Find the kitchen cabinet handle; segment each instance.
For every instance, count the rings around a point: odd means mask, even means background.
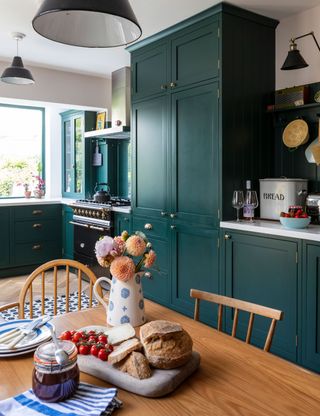
[[[42,215],[43,213],[43,211],[41,210],[33,210],[32,214],[35,215]]]
[[[86,228],[89,228],[89,225],[87,224],[83,224],[72,221],[69,221],[69,225],[70,224]]]
[[[167,90],[168,87],[167,84],[162,84],[161,86],[161,90]]]
[[[176,228],[176,226],[174,225],[172,225],[170,226],[171,230],[175,230]]]
[[[42,224],[36,223],[34,225],[33,223],[33,228],[36,229],[42,228]]]
[[[101,231],[101,232],[105,231],[105,229],[101,227],[90,225],[89,228],[93,230]]]
[[[164,217],[168,215],[167,212],[163,211],[161,211],[161,216]]]
[[[172,90],[173,88],[177,87],[177,83],[173,82],[172,83],[171,81],[170,86]]]
[[[224,237],[225,240],[229,240],[233,237],[229,234],[225,234]]]
[[[32,249],[33,250],[37,250],[41,249],[41,245],[39,244],[37,244],[33,246]]]
[[[152,274],[149,272],[145,272],[144,277],[145,277],[151,280],[153,279]]]
[[[176,219],[176,214],[175,213],[171,213],[170,216],[170,218],[174,219],[175,217]]]
[[[153,228],[152,224],[148,223],[147,222],[144,226],[144,229],[148,230],[152,230]]]

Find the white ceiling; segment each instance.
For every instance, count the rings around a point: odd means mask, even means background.
[[[75,47],[64,45],[45,39],[34,32],[31,22],[42,0],[0,0],[0,61],[10,61],[15,53],[15,43],[10,36],[11,32],[24,32],[27,36],[20,45],[20,52],[25,64],[101,76],[110,76],[111,72],[130,63],[129,53],[124,48],[100,49],[91,49]],[[220,2],[219,0],[129,0],[143,30],[143,37],[147,37],[203,10]],[[290,15],[298,13],[306,9],[319,5],[319,0],[230,0],[231,3],[267,16],[275,18],[280,20]]]

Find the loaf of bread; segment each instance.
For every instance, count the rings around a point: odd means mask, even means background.
[[[111,364],[115,364],[121,361],[126,357],[132,352],[134,351],[138,351],[142,349],[142,345],[138,339],[136,338],[132,338],[120,344],[108,357],[108,362]]]
[[[117,364],[117,368],[122,371],[127,373],[136,378],[141,379],[145,379],[151,377],[151,371],[148,360],[146,358],[142,353],[138,352],[132,352],[123,360]]]
[[[193,343],[191,338],[189,335],[179,324],[162,320],[158,320],[156,321],[152,321],[144,325],[140,329],[140,339],[144,349],[145,354],[149,362],[153,367],[163,369],[172,369],[183,365],[192,357],[192,347]]]

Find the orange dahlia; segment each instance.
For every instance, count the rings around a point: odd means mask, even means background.
[[[156,259],[156,254],[154,250],[150,250],[149,253],[146,253],[145,256],[144,264],[146,268],[151,268],[154,263]]]
[[[110,268],[110,273],[116,278],[120,280],[125,282],[133,278],[135,271],[135,265],[132,259],[126,256],[119,256],[121,257],[116,257],[112,262]]]
[[[134,236],[129,237],[127,241],[126,242],[126,247],[128,254],[132,255],[133,256],[142,256],[144,253],[146,249],[146,243],[143,238],[137,235],[132,235]]]

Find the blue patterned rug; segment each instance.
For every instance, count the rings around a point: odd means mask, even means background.
[[[15,307],[3,312],[0,312],[0,317],[8,321],[18,319],[18,308]],[[62,295],[57,297],[57,315],[66,313],[66,295]],[[54,306],[54,297],[45,297],[45,310],[44,314],[49,316],[53,316]],[[69,310],[70,312],[78,310],[78,292],[75,292],[69,295]],[[41,305],[41,298],[33,301],[33,316],[34,318],[42,316]],[[81,297],[81,304],[83,310],[89,308],[89,296],[82,292]],[[30,316],[29,309],[29,303],[26,303],[25,308],[25,317],[27,320]],[[98,305],[98,302],[93,298],[92,305],[93,307]]]

